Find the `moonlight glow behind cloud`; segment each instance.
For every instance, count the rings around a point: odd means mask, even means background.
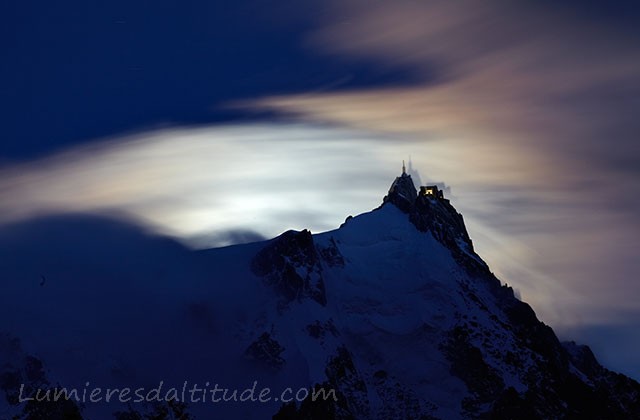
[[[45,121],[54,120],[63,133],[119,132],[120,111],[135,122],[128,129],[166,121],[180,121],[185,125],[98,141],[82,139],[83,144],[36,159],[0,166],[0,223],[9,223],[52,212],[99,212],[136,220],[155,232],[172,235],[197,248],[273,236],[289,229],[309,228],[315,232],[336,228],[348,216],[377,207],[404,160],[412,157],[414,179],[448,184],[453,205],[463,214],[477,250],[502,280],[515,287],[541,318],[563,335],[590,343],[609,366],[640,376],[637,354],[640,344],[630,331],[640,327],[640,286],[636,281],[640,266],[640,152],[638,111],[640,92],[640,39],[625,27],[571,13],[573,9],[536,2],[528,3],[446,1],[374,3],[367,0],[322,1],[322,12],[307,17],[304,33],[282,52],[284,32],[272,32],[295,21],[302,8],[281,13],[256,44],[253,33],[242,33],[245,51],[235,67],[216,62],[208,49],[223,45],[208,31],[220,27],[207,22],[170,55],[146,56],[153,48],[130,42],[145,19],[109,26],[104,40],[120,39],[104,64],[102,52],[95,57],[94,42],[84,53],[108,82],[93,87],[81,68],[65,83],[50,75],[66,75],[65,66],[38,78],[33,99],[18,89],[10,110],[14,147],[22,142],[19,129],[31,114],[20,111],[49,91],[56,93],[44,97]],[[224,111],[267,111],[267,118],[287,116],[288,123],[203,124],[205,111],[215,104],[226,104]],[[403,75],[386,79],[386,83],[348,83],[363,62],[371,73]],[[78,107],[50,106],[59,98],[77,98],[64,89],[80,80]],[[602,331],[616,327],[625,340],[616,345]],[[597,329],[593,336],[570,335],[584,327]],[[132,57],[146,66],[118,67]],[[168,41],[164,28],[148,39]],[[287,66],[294,56],[305,65],[301,69]],[[281,51],[269,68],[261,61]],[[150,110],[140,121],[135,119],[139,108]],[[138,100],[128,109],[119,100]],[[262,52],[269,34],[272,50]],[[120,53],[137,45],[125,59]],[[237,50],[218,52],[225,58]],[[24,138],[37,139],[38,130]],[[224,67],[220,76],[209,74]]]

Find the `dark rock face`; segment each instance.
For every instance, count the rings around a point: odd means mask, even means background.
[[[0,390],[9,404],[15,406],[22,404],[22,413],[15,419],[26,420],[81,420],[82,418],[79,408],[74,400],[62,398],[54,399],[53,396],[56,391],[56,386],[51,385],[45,374],[45,368],[41,360],[24,352],[19,340],[6,333],[0,333]],[[35,398],[26,402],[20,402],[20,398]],[[39,395],[39,399],[34,399]]]
[[[474,251],[462,217],[445,198],[418,196],[410,176],[403,175],[395,180],[382,205],[391,203],[407,214],[411,223],[421,232],[429,232],[438,241],[450,250],[455,259],[478,284],[459,283],[461,295],[469,307],[474,307],[475,313],[484,313],[492,326],[488,327],[461,313],[459,325],[441,337],[440,349],[449,363],[451,375],[461,379],[470,393],[462,402],[463,414],[469,418],[508,419],[588,418],[593,419],[640,419],[640,384],[627,377],[609,371],[599,364],[588,347],[567,343],[561,344],[551,328],[538,320],[532,307],[514,297],[513,288],[503,286]],[[346,404],[331,404],[306,401],[298,407],[293,406],[283,407],[277,418],[301,419],[322,418],[342,419],[366,418],[371,412],[366,401],[367,393],[374,392],[382,402],[382,407],[374,413],[380,418],[430,418],[435,408],[422,396],[417,396],[383,370],[378,370],[369,381],[358,374],[345,346],[327,364],[327,383],[339,390],[340,397],[349,400]],[[521,372],[526,388],[518,390],[508,384],[502,376],[504,369]],[[492,302],[483,301],[477,294],[478,287],[489,291]],[[319,325],[309,325],[309,334],[319,337],[323,330]],[[499,363],[502,370],[496,369],[494,363]],[[493,335],[497,329],[500,337]],[[316,416],[321,410],[323,417]],[[512,342],[510,347],[503,345]]]
[[[602,367],[597,361],[593,353],[589,347],[585,345],[579,345],[574,342],[564,342],[562,345],[568,353],[570,357],[571,363],[581,371],[590,377],[596,377],[601,376],[605,373],[602,368]]]
[[[335,390],[344,397],[338,400],[343,402],[336,407],[336,418],[369,418],[369,405],[366,384],[357,370],[353,362],[351,355],[346,347],[339,347],[336,354],[328,361],[325,371],[331,388]]]
[[[472,242],[467,232],[462,215],[458,213],[448,200],[418,196],[415,201],[415,212],[411,213],[410,221],[421,231],[432,231],[435,238],[446,246],[457,246],[461,242],[473,249]]]
[[[417,191],[413,183],[411,176],[404,173],[395,179],[391,186],[387,195],[383,199],[383,203],[392,203],[404,212],[408,213],[414,210],[415,199],[417,195]]]
[[[424,341],[433,340],[446,361],[451,376],[459,379],[469,391],[460,403],[462,418],[507,419],[640,419],[640,384],[627,377],[609,371],[599,364],[588,347],[567,343],[561,344],[552,329],[540,321],[530,306],[516,298],[512,288],[501,284],[474,250],[462,217],[446,198],[439,196],[418,195],[410,176],[404,174],[395,180],[383,202],[383,206],[391,203],[405,213],[418,231],[428,233],[449,250],[454,259],[469,275],[468,280],[457,280],[457,291],[469,312],[455,312],[456,325],[449,330],[439,331],[428,326],[413,333],[421,337]],[[432,419],[439,408],[425,395],[419,395],[406,385],[403,378],[396,378],[383,369],[366,373],[358,372],[347,340],[342,342],[338,329],[330,322],[317,322],[306,325],[305,332],[320,343],[329,338],[343,343],[329,356],[325,366],[326,381],[315,386],[335,390],[338,401],[305,399],[302,403],[284,404],[273,419]],[[284,235],[254,260],[254,271],[275,285],[296,284],[284,295],[291,299],[308,295],[303,275],[292,282],[287,280],[287,267],[310,271],[323,266],[341,269],[349,264],[340,251],[340,244],[332,238],[328,246],[317,251],[309,234],[292,232]],[[372,404],[371,395],[375,395],[376,402]]]
[[[450,365],[450,373],[464,382],[470,395],[461,402],[468,418],[513,419],[584,418],[597,419],[636,419],[640,410],[640,384],[625,376],[611,372],[599,364],[588,347],[569,343],[561,344],[550,327],[539,321],[529,305],[515,298],[511,289],[505,286],[498,288],[489,287],[494,293],[496,307],[491,309],[474,294],[474,286],[460,287],[465,300],[487,314],[498,329],[488,330],[474,319],[462,315],[458,326],[451,330],[440,346]],[[518,391],[506,383],[494,366],[500,366],[514,369],[523,374],[526,389]],[[510,340],[515,344],[508,349],[506,345]],[[486,360],[489,354],[493,359],[492,364]],[[495,336],[496,331],[503,337]],[[478,283],[484,287],[488,283]]]
[[[344,258],[340,252],[337,244],[334,238],[331,238],[329,247],[323,248],[320,251],[323,259],[329,266],[334,267],[344,267],[345,263]]]
[[[344,347],[339,347],[336,354],[332,355],[327,362],[325,372],[327,377],[326,381],[313,387],[313,392],[297,406],[293,402],[282,406],[278,412],[273,416],[273,420],[303,419],[312,420],[339,419],[345,420],[366,419],[371,418],[366,384],[354,365],[350,352]],[[313,393],[322,397],[312,398]]]
[[[451,374],[460,378],[464,381],[473,396],[463,401],[463,407],[471,413],[478,411],[482,405],[494,401],[504,389],[504,382],[497,372],[489,365],[484,360],[482,351],[470,343],[470,331],[460,326],[453,329],[450,333],[448,338],[443,346],[444,352],[451,364]]]
[[[382,401],[382,408],[377,414],[377,418],[384,419],[433,419],[435,418],[427,414],[436,407],[432,404],[426,403],[419,398],[416,393],[405,386],[396,378],[391,377],[385,370],[379,370],[374,375],[373,382],[376,392],[380,397]]]
[[[10,405],[15,405],[19,404],[20,387],[24,385],[23,396],[29,395],[35,390],[39,388],[48,388],[49,383],[44,372],[44,366],[40,360],[24,352],[18,339],[4,332],[0,337],[0,376],[0,391],[4,392],[4,397]]]
[[[312,235],[307,229],[300,232],[288,231],[272,241],[256,255],[252,262],[251,268],[255,274],[264,278],[265,283],[276,291],[280,298],[279,306],[283,310],[291,301],[309,298],[324,306],[326,302],[325,287],[322,275],[322,268],[319,254],[315,247]]]
[[[502,337],[495,336],[478,322],[463,315],[458,326],[449,332],[447,339],[441,345],[443,352],[450,363],[450,373],[464,381],[471,395],[461,402],[469,418],[520,419],[581,418],[606,419],[610,418],[631,419],[638,418],[640,406],[640,384],[627,377],[611,372],[599,364],[588,347],[567,343],[561,344],[550,327],[539,321],[529,305],[515,298],[512,289],[505,286],[493,287],[494,283],[485,280],[499,281],[494,277],[490,279],[479,277],[476,285],[460,285],[461,293],[470,306],[474,306],[486,313]],[[500,366],[514,368],[523,374],[525,390],[518,391],[506,384],[499,374],[486,359],[489,354]],[[489,288],[495,300],[493,309],[475,295],[475,289],[480,286]],[[506,345],[510,340],[515,344],[508,351]]]
[[[326,323],[321,323],[318,321],[315,322],[306,326],[306,330],[309,335],[310,336],[322,342],[324,341],[326,336],[329,335],[335,337],[337,337],[339,334],[331,318]]]
[[[432,233],[434,238],[450,249],[456,260],[472,274],[490,274],[489,268],[474,251],[472,242],[467,232],[462,215],[450,204],[449,200],[436,196],[419,195],[414,185],[410,175],[403,174],[394,180],[387,195],[383,199],[383,205],[390,203],[409,215],[409,219],[419,231]]]
[[[187,410],[187,406],[185,403],[174,400],[163,403],[157,403],[145,412],[137,411],[130,407],[127,411],[118,411],[113,413],[114,419],[117,420],[141,420],[145,419],[162,420],[193,420],[194,418]]]
[[[383,204],[394,219],[377,221],[387,222],[400,233],[376,232],[372,240],[361,241],[358,217],[346,220],[347,229],[314,238],[309,231],[290,231],[265,244],[257,254],[243,253],[242,265],[250,259],[253,275],[241,280],[267,285],[267,294],[260,294],[261,303],[273,297],[274,307],[261,308],[238,323],[244,328],[231,339],[238,359],[263,377],[306,379],[312,388],[306,399],[264,409],[275,412],[274,419],[439,419],[460,418],[499,419],[640,419],[640,383],[601,367],[589,348],[571,343],[560,343],[552,329],[540,321],[531,307],[514,296],[513,290],[500,282],[475,252],[461,215],[442,195],[418,196],[410,176],[397,177]],[[14,419],[80,419],[85,406],[66,401],[17,404],[21,384],[25,384],[25,395],[32,395],[36,389],[53,389],[47,368],[41,360],[23,352],[19,340],[0,332],[0,399],[5,399],[18,415]],[[208,338],[217,346],[228,345],[215,339],[224,326],[212,301],[194,297],[182,305],[183,315],[202,332],[197,339]],[[112,413],[118,420],[139,419],[189,419],[188,405],[174,401]],[[390,207],[390,203],[402,210],[406,218]],[[356,240],[350,241],[350,232],[356,232]],[[325,398],[311,397],[323,393]]]
[[[591,386],[583,386],[572,388],[571,384],[576,380],[566,382],[564,389],[567,398],[573,400],[575,405],[582,409],[584,413],[597,413],[600,418],[640,418],[640,384],[624,375],[610,371],[599,364],[589,347],[585,345],[578,345],[573,342],[568,342],[561,345],[566,349],[570,364],[586,375],[591,382]],[[629,417],[627,413],[634,413],[634,417]]]
[[[414,210],[409,213],[409,219],[419,231],[429,232],[441,243],[451,251],[457,262],[471,274],[490,274],[489,268],[474,251],[473,244],[467,232],[462,215],[445,199],[431,198],[424,196],[418,196],[415,201]]]
[[[320,400],[305,399],[298,408],[293,401],[282,406],[278,412],[272,417],[272,420],[294,420],[298,419],[313,420],[320,420],[340,418],[336,416],[336,404],[330,401]],[[345,419],[356,420],[352,417],[344,417]]]
[[[265,332],[245,350],[245,355],[250,358],[261,362],[265,364],[265,366],[278,370],[285,364],[285,360],[281,356],[285,349],[274,339],[273,339],[269,333]]]

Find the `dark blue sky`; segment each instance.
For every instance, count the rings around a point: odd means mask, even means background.
[[[402,85],[438,76],[438,68],[434,65],[430,76],[397,66],[385,66],[375,60],[345,59],[335,55],[322,55],[305,46],[305,36],[320,21],[339,21],[343,18],[337,8],[327,6],[328,2],[314,0],[296,1],[259,0],[219,1],[131,1],[87,2],[76,0],[58,2],[9,0],[0,4],[0,112],[4,118],[0,160],[13,160],[38,156],[69,145],[119,133],[147,128],[159,124],[192,124],[248,118],[271,118],[275,116],[223,109],[229,101],[275,94],[384,85]],[[600,2],[570,1],[556,7],[558,11],[628,27],[631,36],[636,36],[640,6],[634,1]]]
[[[0,77],[0,112],[3,116],[3,138],[0,159],[20,159],[45,154],[65,146],[126,131],[143,129],[159,124],[193,124],[247,118],[273,117],[222,109],[228,101],[257,97],[264,95],[385,84],[407,84],[416,78],[410,71],[382,69],[374,62],[363,60],[345,60],[316,54],[303,46],[304,34],[313,27],[315,19],[327,13],[321,2],[240,0],[231,2],[201,1],[115,1],[97,3],[80,1],[51,2],[39,1],[7,1],[0,5],[2,19]]]

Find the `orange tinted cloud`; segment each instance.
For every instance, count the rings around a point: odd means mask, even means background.
[[[640,86],[640,47],[638,40],[627,36],[624,31],[582,18],[556,6],[503,2],[400,1],[396,2],[335,1],[331,15],[308,37],[308,48],[353,60],[375,60],[381,69],[406,69],[423,76],[421,84],[269,97],[238,105],[275,110],[293,114],[304,120],[335,124],[387,135],[395,139],[377,148],[393,152],[401,142],[432,179],[443,180],[454,186],[458,207],[465,214],[479,249],[505,281],[515,285],[547,321],[558,325],[626,318],[629,312],[640,312],[640,286],[628,281],[638,272],[640,192],[637,181],[640,174],[640,124],[636,116]]]

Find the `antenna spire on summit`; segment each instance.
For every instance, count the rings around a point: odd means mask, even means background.
[[[402,168],[402,174],[405,175],[406,175],[405,161],[403,159],[402,163],[403,161]]]

